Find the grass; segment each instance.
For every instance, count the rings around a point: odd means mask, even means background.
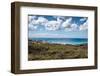
[[[41,43],[32,43],[32,44],[28,46],[28,51],[29,49],[28,56],[28,60],[43,60],[58,59],[72,59],[83,58],[87,58],[88,57],[87,46],[88,45],[70,45],[56,44]]]

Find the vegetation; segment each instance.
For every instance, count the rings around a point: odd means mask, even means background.
[[[70,45],[66,44],[68,45],[58,44],[52,44],[39,42],[39,43],[36,42],[34,43],[29,44],[28,49],[29,50],[28,55],[28,60],[43,60],[58,59],[70,59],[83,58],[87,58],[88,56],[87,48],[87,44],[81,45]]]

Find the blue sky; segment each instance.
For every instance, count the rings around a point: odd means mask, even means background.
[[[52,16],[42,15],[28,15],[28,34],[29,38],[87,38],[88,36],[88,19],[87,17],[83,17],[67,16],[54,16],[50,15]]]

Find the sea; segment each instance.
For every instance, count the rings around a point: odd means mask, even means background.
[[[33,41],[46,42],[46,43],[55,44],[68,44],[75,45],[88,44],[88,38],[31,38],[32,42]]]

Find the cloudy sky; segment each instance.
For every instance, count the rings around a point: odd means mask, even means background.
[[[86,17],[82,17],[66,16],[55,16],[39,15],[28,15],[28,32],[29,38],[87,38],[88,36],[88,18]]]

